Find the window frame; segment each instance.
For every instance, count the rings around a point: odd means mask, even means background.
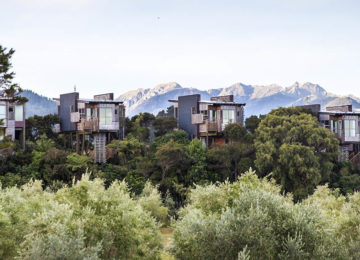
[[[18,122],[20,122],[24,121],[24,107],[21,103],[21,105],[15,105],[14,108],[14,120]],[[19,110],[20,107],[20,112]]]
[[[113,120],[113,116],[112,109],[111,107],[100,107],[99,110],[99,124],[102,125],[109,126],[107,125],[112,125]],[[103,114],[103,113],[105,113],[104,117]]]

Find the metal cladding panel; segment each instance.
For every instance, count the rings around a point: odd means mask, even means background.
[[[106,161],[106,134],[100,133],[94,135],[94,142],[95,158],[95,162],[100,163],[105,163]]]
[[[60,111],[59,115],[60,117],[61,131],[63,132],[72,131],[76,131],[76,127],[77,123],[71,122],[71,112],[73,112],[77,111],[77,101],[79,98],[79,94],[78,92],[74,92],[72,93],[64,94],[60,95]],[[74,111],[70,111],[72,106],[73,106]]]
[[[178,116],[179,128],[182,129],[188,133],[191,138],[197,137],[198,135],[198,126],[192,124],[192,107],[195,107],[195,113],[199,113],[199,110],[198,103],[200,100],[200,96],[201,95],[197,94],[196,95],[180,96],[178,99]]]
[[[23,121],[15,121],[15,127],[20,128],[24,128],[25,124],[25,122]]]
[[[15,141],[15,121],[13,120],[8,120],[8,124],[6,130],[5,128],[5,133],[6,135],[10,135],[13,141],[14,139]]]
[[[320,113],[319,116],[319,120],[322,121],[326,120],[330,120],[330,115],[325,113]]]
[[[236,122],[238,123],[242,123],[240,124],[244,125],[244,108],[242,105],[241,107],[237,107],[236,110]]]

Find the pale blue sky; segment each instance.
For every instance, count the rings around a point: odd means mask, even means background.
[[[353,94],[360,97],[360,1],[336,0],[257,0],[239,1],[221,0],[217,1],[191,0],[50,0],[0,0],[0,45],[14,48],[16,52],[13,62],[20,86],[50,97],[55,97],[64,92],[71,92],[75,83],[83,98],[101,92],[114,92],[116,96],[129,90],[140,88],[149,88],[163,82],[176,81],[183,86],[204,89],[226,87],[237,82],[249,84],[279,84],[287,87],[296,81],[318,83],[329,91],[338,94]]]

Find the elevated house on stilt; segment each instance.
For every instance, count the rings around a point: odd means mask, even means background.
[[[58,112],[60,119],[60,123],[57,127],[57,132],[68,135],[72,146],[75,144],[76,150],[77,153],[84,152],[85,139],[92,140],[94,148],[94,158],[95,162],[100,163],[106,162],[106,144],[110,142],[114,139],[123,139],[125,132],[125,107],[122,101],[114,100],[114,96],[113,93],[95,95],[93,99],[86,99],[80,98],[78,92],[69,93],[60,95],[60,98],[56,98],[58,106]]]

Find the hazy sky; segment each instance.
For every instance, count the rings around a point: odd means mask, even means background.
[[[55,97],[64,92],[71,92],[75,83],[82,97],[104,92],[114,92],[116,96],[129,90],[140,88],[149,88],[161,83],[175,81],[185,87],[194,87],[202,89],[225,87],[237,82],[248,84],[279,84],[287,87],[296,81],[318,83],[330,92],[344,95],[349,94],[360,96],[360,1],[336,0],[250,0],[244,1],[212,0],[78,0],[0,0],[0,45],[16,49],[13,63],[17,81],[24,88],[33,90],[43,95]]]

